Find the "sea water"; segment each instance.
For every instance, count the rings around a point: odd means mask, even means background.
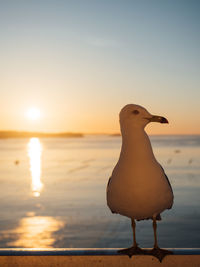
[[[124,247],[132,246],[132,235],[130,219],[111,213],[106,204],[106,188],[108,180],[119,157],[121,142],[121,136],[86,136],[82,138],[2,139],[0,141],[0,247],[4,248],[15,247],[21,247],[25,248],[32,247],[38,248],[67,247],[73,248]],[[158,239],[161,247],[176,247],[189,248],[200,247],[200,136],[152,136],[151,141],[156,158],[162,165],[172,185],[175,197],[173,208],[162,213],[162,221],[158,222]],[[137,236],[137,241],[141,247],[153,247],[153,237],[152,220],[138,222],[136,230]]]

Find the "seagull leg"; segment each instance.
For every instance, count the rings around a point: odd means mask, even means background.
[[[154,238],[154,248],[151,250],[150,250],[148,254],[155,256],[160,262],[162,262],[163,258],[168,255],[173,254],[173,252],[171,251],[166,250],[159,248],[157,238],[157,228],[156,217],[153,217],[153,222]]]
[[[136,226],[135,221],[134,219],[131,219],[131,222],[133,234],[133,246],[129,248],[123,249],[118,251],[118,253],[128,255],[131,259],[132,255],[134,255],[144,254],[144,251],[140,248],[138,246],[136,242],[136,234],[135,230]]]

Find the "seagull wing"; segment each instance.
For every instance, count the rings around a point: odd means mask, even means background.
[[[170,188],[171,192],[173,196],[174,199],[174,195],[173,192],[172,187],[168,178],[162,166],[159,164],[164,174]],[[173,200],[171,206],[167,209],[171,209],[173,204]]]
[[[107,186],[106,193],[108,197],[109,185],[111,181],[112,176],[111,176],[108,181]],[[110,209],[112,213],[117,213],[111,209],[108,204],[107,204]]]

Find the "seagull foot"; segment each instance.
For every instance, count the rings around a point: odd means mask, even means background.
[[[170,255],[174,254],[173,253],[173,252],[168,250],[162,249],[158,247],[154,247],[152,250],[148,251],[148,255],[151,255],[157,258],[158,258],[158,259],[161,263],[162,261],[163,260],[165,256]]]
[[[139,247],[138,246],[134,246],[132,247],[120,250],[118,250],[118,253],[125,255],[128,255],[130,258],[134,255],[144,255],[145,253],[145,251]]]

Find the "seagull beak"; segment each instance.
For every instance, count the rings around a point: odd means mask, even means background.
[[[165,123],[169,123],[167,119],[161,116],[153,115],[152,117],[148,118],[149,122],[156,122]]]

